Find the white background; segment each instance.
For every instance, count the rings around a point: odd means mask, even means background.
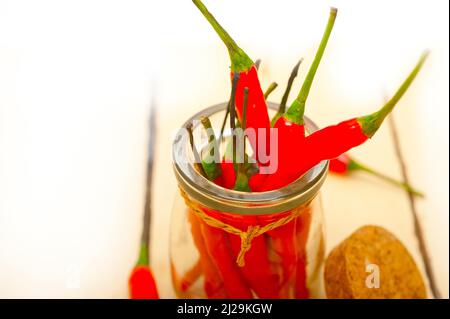
[[[171,138],[184,119],[204,107],[225,100],[228,95],[228,57],[223,45],[190,1],[17,1],[0,1],[0,297],[127,297],[127,274],[136,260],[144,195],[148,111],[152,92],[158,102],[159,110],[152,243],[152,262],[162,297],[172,297],[168,267],[168,234],[172,202],[176,187],[170,164]],[[419,206],[440,290],[448,298],[449,205],[448,198],[448,104],[448,1],[208,1],[204,2],[250,56],[262,59],[261,78],[263,87],[276,80],[281,86],[270,99],[279,102],[290,70],[300,56],[306,58],[298,79],[304,77],[321,37],[331,4],[339,8],[338,18],[308,101],[307,114],[321,126],[373,111],[382,103],[384,94],[391,94],[414,65],[424,48],[431,49],[431,55],[417,79],[394,113],[413,184],[428,194]],[[422,268],[413,234],[407,199],[403,192],[359,173],[349,179],[330,177],[323,189],[329,250],[361,225],[371,223],[383,225],[402,239]],[[388,124],[372,140],[352,153],[360,160],[399,178],[399,166],[394,156]],[[292,91],[299,90],[301,81],[297,80]]]

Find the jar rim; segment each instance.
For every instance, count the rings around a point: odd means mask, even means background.
[[[220,211],[244,215],[253,215],[272,214],[278,212],[283,212],[295,208],[312,200],[317,194],[327,175],[328,161],[324,160],[313,167],[295,181],[290,184],[278,189],[264,192],[244,192],[231,190],[215,184],[204,177],[196,171],[192,163],[186,160],[190,148],[186,147],[185,139],[181,138],[182,134],[178,134],[172,145],[172,152],[173,168],[180,187],[191,197],[203,205]],[[226,110],[227,102],[223,102],[206,108],[195,114],[186,121],[179,130],[186,129],[187,124],[192,123],[194,128],[198,127],[198,123],[201,116],[211,116],[216,113]],[[305,129],[311,133],[319,129],[315,123],[305,116]],[[268,102],[268,107],[273,110],[278,110],[278,104],[270,102]]]

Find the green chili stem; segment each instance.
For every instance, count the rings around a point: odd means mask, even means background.
[[[266,90],[264,94],[264,99],[267,100],[268,96],[277,88],[278,84],[276,82],[272,82]]]
[[[243,109],[241,128],[243,133],[242,139],[243,147],[243,155],[244,153],[243,159],[243,163],[239,163],[239,170],[244,173],[245,173],[246,159],[246,138],[245,134],[246,126],[246,121],[248,105],[248,98],[249,88],[245,86],[244,90]]]
[[[149,264],[149,258],[148,245],[145,243],[141,243],[139,256],[136,265],[143,266],[148,266]]]
[[[236,128],[235,100],[235,94],[233,97],[233,102],[230,106],[230,125],[232,136],[232,141],[233,145],[232,150],[232,160],[234,164],[236,161],[236,137],[234,133]],[[235,76],[233,80],[237,78]],[[233,85],[234,87],[234,82]]]
[[[397,180],[391,177],[377,171],[351,158],[349,161],[348,168],[350,171],[359,170],[364,171],[375,176],[380,178],[409,192],[410,192],[416,196],[420,197],[424,197],[425,195],[408,184]]]
[[[149,122],[149,136],[147,160],[146,175],[146,187],[145,198],[144,213],[143,215],[140,252],[138,262],[139,265],[149,265],[150,254],[148,250],[150,246],[151,225],[152,209],[152,190],[154,166],[155,143],[157,134],[156,117],[157,108],[154,99],[151,104]]]
[[[205,116],[201,116],[201,118],[200,120],[205,130],[209,130],[213,132],[211,133],[214,133],[212,126],[212,125],[209,118]],[[215,144],[216,142],[216,140],[214,134],[210,134],[209,136],[208,134],[208,144]],[[212,146],[209,153],[209,155],[214,156],[215,150]]]
[[[379,128],[386,117],[393,109],[397,103],[407,90],[417,75],[430,52],[425,51],[421,56],[414,68],[393,96],[380,110],[366,116],[358,118],[358,122],[359,122],[362,128],[363,133],[368,137],[372,137]]]
[[[337,13],[337,8],[331,8],[327,25],[320,44],[305,80],[297,97],[287,111],[285,115],[286,119],[292,122],[300,125],[304,123],[303,121],[303,117],[305,109],[305,104],[314,78],[327,44],[329,38],[334,25],[335,20]]]
[[[303,60],[303,58],[301,58],[297,63],[292,70],[288,80],[287,86],[282,98],[282,99],[277,112],[271,121],[271,126],[273,127],[280,116],[281,117],[285,112],[286,106],[289,95],[295,78],[297,77],[298,73],[299,67]]]
[[[219,154],[215,154],[218,147],[217,141],[209,118],[203,115],[200,120],[202,124],[208,135],[208,142],[209,154],[205,157],[207,158],[203,157],[202,164],[203,168],[206,173],[209,180],[213,181],[222,174],[221,167],[219,163],[220,162],[220,158]]]
[[[193,2],[214,29],[223,42],[226,46],[228,50],[231,62],[231,70],[234,72],[243,72],[249,70],[253,66],[253,62],[248,56],[236,43],[226,31],[218,22],[214,17],[208,10],[204,4],[199,0],[193,0]]]

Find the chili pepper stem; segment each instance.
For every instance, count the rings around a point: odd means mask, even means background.
[[[233,86],[234,90],[233,95],[232,102],[230,105],[230,125],[232,136],[232,162],[235,163],[236,161],[236,137],[234,133],[236,128],[236,120],[235,99],[235,90],[237,86],[237,83],[239,78],[238,73],[235,73],[233,79]]]
[[[273,127],[278,119],[285,113],[287,101],[294,81],[298,74],[299,67],[303,60],[303,58],[301,58],[293,68],[289,77],[287,85],[277,112],[271,121],[271,126]]]
[[[217,142],[212,125],[209,118],[203,115],[200,120],[203,126],[207,133],[208,137],[208,146],[209,150],[207,155],[203,157],[202,164],[203,168],[207,175],[208,179],[213,181],[222,174],[220,163],[220,155],[216,151],[218,150],[218,146]]]
[[[224,130],[225,130],[226,123],[229,115],[229,105],[228,105],[226,110],[224,118],[222,124],[219,137],[218,141],[221,142],[222,142]]]
[[[397,103],[407,90],[417,75],[429,54],[429,51],[425,51],[421,56],[414,68],[409,75],[402,84],[394,95],[380,110],[366,116],[358,118],[358,122],[359,122],[365,135],[371,138],[379,128],[386,117],[393,109]]]
[[[150,266],[150,256],[149,252],[150,240],[151,210],[151,194],[152,186],[153,164],[156,129],[156,125],[155,121],[156,117],[156,107],[152,105],[150,113],[150,136],[148,148],[147,169],[147,179],[145,205],[144,209],[143,226],[141,235],[139,257],[128,279],[129,295],[130,299],[158,299],[159,296],[157,288]]]
[[[240,76],[238,72],[233,75],[232,83],[232,87],[230,95],[230,98],[228,103],[226,112],[222,125],[219,138],[219,141],[222,141],[224,131],[228,116],[230,115],[230,111],[231,107],[235,107],[235,99],[237,84],[239,80]]]
[[[421,192],[415,189],[411,186],[408,184],[397,180],[391,177],[377,171],[363,164],[358,162],[350,157],[349,161],[348,168],[349,171],[353,171],[358,170],[366,172],[372,175],[380,178],[409,192],[410,192],[416,196],[421,197],[425,197],[424,193]]]
[[[267,89],[264,94],[264,99],[267,100],[268,96],[277,88],[278,84],[276,82],[272,82]]]
[[[187,130],[189,135],[189,140],[190,144],[194,157],[194,166],[198,173],[202,175],[203,177],[207,178],[207,175],[201,163],[201,159],[195,146],[193,134],[193,127],[192,123],[188,123],[186,127]]]
[[[251,191],[249,186],[247,173],[246,172],[246,144],[245,137],[246,121],[248,101],[248,94],[249,90],[246,86],[244,89],[244,99],[242,119],[241,127],[243,136],[242,136],[243,152],[242,161],[237,164],[238,170],[237,168],[235,187],[234,185],[234,190],[241,191],[249,192]],[[234,154],[233,159],[235,163],[236,155]],[[233,152],[235,153],[235,148]]]
[[[202,116],[200,120],[205,130],[210,130],[208,137],[208,142],[209,144],[213,143],[213,145],[216,141],[212,125],[208,117],[204,116]],[[211,156],[215,156],[215,150],[216,149],[212,148],[208,151]]]
[[[149,256],[148,247],[147,243],[141,243],[139,256],[136,266],[148,266],[149,264]]]
[[[243,131],[245,131],[246,127],[246,123],[248,106],[248,97],[249,89],[250,88],[246,87],[244,89],[244,98],[243,107],[242,122],[241,126]],[[245,139],[245,136],[244,137]]]
[[[334,25],[335,20],[337,15],[337,9],[332,7],[330,10],[329,19],[320,44],[310,68],[299,93],[297,97],[291,105],[287,111],[285,115],[286,119],[294,123],[303,124],[303,117],[305,109],[305,104],[314,78],[327,44],[329,38]]]
[[[226,46],[228,50],[231,61],[231,70],[234,72],[241,72],[249,70],[253,66],[253,62],[248,56],[236,43],[226,31],[218,22],[214,17],[208,10],[204,4],[199,0],[192,0],[197,7],[213,28]]]
[[[250,192],[251,190],[248,183],[248,178],[246,173],[245,162],[243,163],[238,163],[238,171],[236,175],[236,180],[234,188],[237,191]]]
[[[261,63],[261,59],[257,59],[254,63],[256,69],[259,70],[259,69]]]

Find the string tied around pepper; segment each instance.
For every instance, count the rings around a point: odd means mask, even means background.
[[[212,227],[217,228],[240,237],[241,241],[240,250],[236,258],[236,264],[240,267],[245,266],[245,254],[251,249],[252,241],[255,238],[267,232],[282,226],[288,223],[302,214],[304,206],[301,206],[292,210],[287,216],[280,218],[264,226],[254,225],[249,225],[246,231],[240,229],[228,224],[209,215],[202,210],[199,205],[189,197],[181,187],[179,187],[182,196],[186,204],[192,211],[195,215],[208,225]]]

